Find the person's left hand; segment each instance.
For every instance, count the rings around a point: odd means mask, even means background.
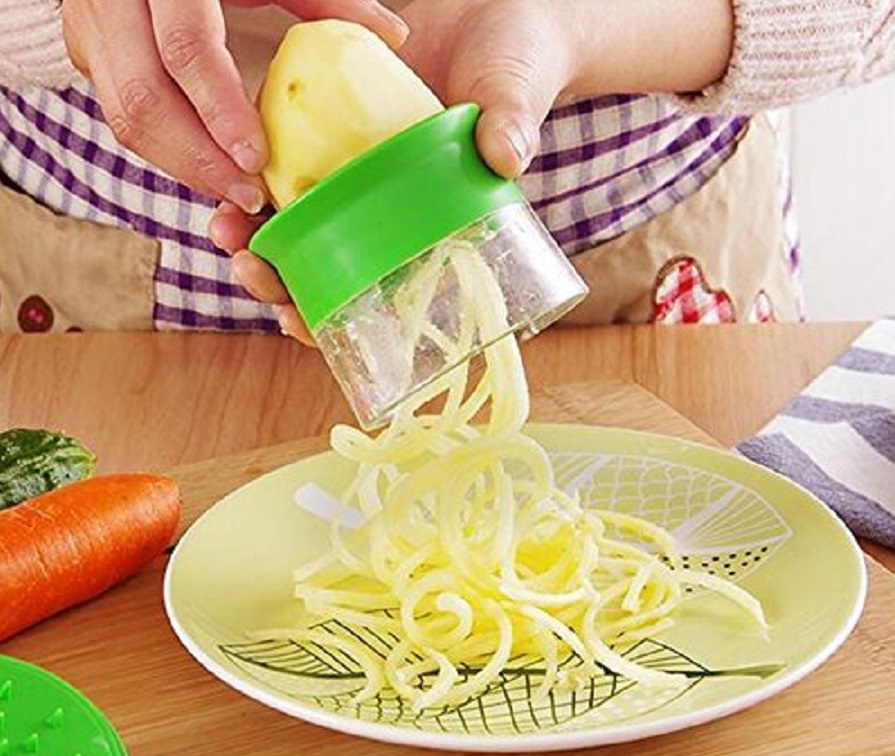
[[[512,179],[523,173],[539,147],[539,128],[556,99],[573,80],[577,46],[574,0],[414,0],[402,14],[411,28],[410,36],[398,52],[447,105],[463,102],[475,102],[483,108],[477,131],[477,144],[484,158],[496,173]],[[213,217],[209,229],[212,240],[222,248],[236,251],[233,256],[234,273],[247,290],[260,299],[277,305],[281,329],[308,344],[312,341],[278,276],[268,264],[247,250],[248,239],[261,222],[248,217],[232,204],[223,203]]]
[[[413,0],[402,13],[412,32],[398,53],[447,106],[462,102],[474,102],[483,109],[477,130],[477,144],[482,156],[496,173],[514,179],[525,171],[539,148],[539,130],[551,107],[573,82],[577,58],[575,0]]]

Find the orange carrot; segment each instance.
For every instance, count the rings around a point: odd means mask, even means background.
[[[143,474],[99,476],[64,486],[0,512],[0,641],[50,616],[91,599],[133,574],[162,552],[172,540],[180,512],[180,494],[176,483],[168,478]]]

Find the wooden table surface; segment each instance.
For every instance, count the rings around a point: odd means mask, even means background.
[[[334,422],[351,420],[348,410],[319,355],[281,337],[196,334],[67,334],[42,336],[0,335],[0,428],[24,426],[61,428],[81,439],[99,454],[102,471],[169,470],[177,465],[186,498],[185,524],[244,476],[288,459],[303,445],[295,441],[324,434]],[[703,432],[728,447],[756,431],[857,337],[864,324],[846,324],[650,328],[553,329],[523,347],[529,382],[539,397],[561,396],[564,407],[574,405],[566,383],[603,381],[593,418],[625,417],[632,427],[645,427],[696,439]],[[302,725],[253,703],[211,679],[177,645],[166,625],[157,619],[163,560],[159,560],[119,591],[15,638],[2,650],[47,665],[77,683],[90,682],[90,694],[124,731],[135,756],[166,754],[201,725],[217,731],[225,726],[244,739],[259,722],[266,734],[254,752],[277,754],[296,737],[320,754],[407,754],[409,749],[371,744]],[[875,753],[866,738],[895,754],[895,736],[884,722],[895,696],[885,679],[894,662],[892,604],[895,599],[895,578],[871,562],[871,592],[861,625],[839,655],[792,691],[740,715],[736,725],[719,724],[658,739],[663,753],[684,754],[698,740],[714,754],[750,754],[741,736],[746,731],[759,742],[781,744],[787,754],[819,754],[816,737],[834,737],[829,754]],[[647,415],[666,405],[674,410],[660,422],[614,409],[613,381],[619,382],[621,401],[629,401],[632,383],[648,392]],[[130,645],[137,638],[150,650],[143,704],[134,692],[119,690],[136,665]],[[862,721],[863,746],[830,720],[842,707]],[[97,656],[88,637],[76,642],[80,628],[97,640],[96,621],[111,638],[103,641],[105,652]],[[195,713],[180,724],[170,719],[171,703]],[[214,753],[242,755],[243,745],[214,746]],[[190,463],[237,453],[227,465]],[[893,554],[869,547],[871,554],[893,568]],[[607,749],[622,756],[639,753],[639,744]],[[251,451],[288,441],[281,451]],[[865,670],[866,684],[851,685],[859,676],[858,666]],[[161,728],[174,735],[159,747]]]
[[[350,412],[319,354],[283,337],[204,334],[74,334],[52,335],[0,335],[0,428],[22,426],[62,428],[98,452],[101,471],[164,471],[176,465],[326,433],[334,422],[351,420]],[[640,384],[725,446],[731,446],[753,434],[846,347],[866,325],[861,323],[795,324],[665,327],[617,326],[594,328],[553,328],[523,346],[529,383],[535,388],[607,377]],[[895,570],[895,554],[864,543],[865,548],[886,565]]]
[[[204,334],[72,334],[52,335],[0,335],[0,427],[56,425],[87,441],[99,452],[104,470],[155,469],[325,433],[333,422],[350,420],[349,411],[318,353],[283,337]],[[866,326],[860,323],[651,327],[553,328],[523,346],[526,371],[533,388],[604,377],[632,381],[646,388],[723,444],[730,446],[752,434],[841,352]]]

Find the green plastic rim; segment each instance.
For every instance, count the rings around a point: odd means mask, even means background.
[[[475,129],[481,109],[475,104],[462,104],[450,108],[405,130],[378,145],[336,171],[272,217],[254,235],[248,247],[275,266],[311,332],[365,290],[445,238],[502,207],[525,201],[518,185],[491,172],[475,146]]]
[[[75,754],[111,756],[127,756],[127,751],[117,732],[102,712],[78,690],[61,678],[38,666],[7,656],[0,655],[0,754]]]

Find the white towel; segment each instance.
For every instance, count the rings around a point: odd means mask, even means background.
[[[749,458],[795,481],[812,492],[834,510],[856,534],[876,541],[890,548],[895,548],[895,319],[883,319],[869,326],[836,362],[824,371],[755,436],[739,445],[738,450]]]

